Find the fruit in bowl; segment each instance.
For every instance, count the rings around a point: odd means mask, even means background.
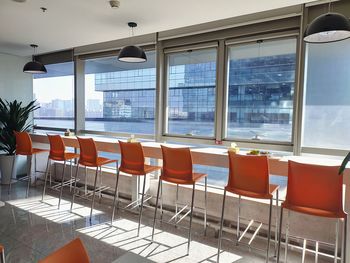
[[[248,155],[259,155],[260,153],[260,151],[255,149],[250,151],[249,150]]]

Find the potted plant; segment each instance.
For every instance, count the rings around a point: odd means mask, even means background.
[[[0,98],[0,162],[1,184],[9,184],[13,175],[12,174],[12,168],[15,163],[15,158],[16,142],[15,137],[13,131],[26,131],[30,129],[33,124],[27,122],[30,115],[33,111],[40,107],[35,103],[37,101],[31,101],[27,106],[22,106],[22,102],[15,100],[12,102],[5,101]]]

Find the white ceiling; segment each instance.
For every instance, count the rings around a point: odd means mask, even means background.
[[[135,21],[139,25],[135,30],[135,35],[139,35],[156,32],[228,18],[248,14],[314,1],[315,0],[120,0],[121,4],[119,9],[111,9],[107,0],[27,0],[23,3],[10,0],[0,0],[0,52],[24,56],[30,55],[32,51],[28,44],[34,43],[39,45],[38,53],[42,53],[123,38],[130,36],[130,31],[127,25],[127,21]],[[48,9],[44,14],[39,7],[44,7]]]

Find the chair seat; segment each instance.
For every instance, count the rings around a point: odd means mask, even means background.
[[[52,160],[59,161],[63,161],[79,158],[79,154],[74,153],[66,152],[62,158],[60,157],[53,156],[49,156],[50,159]]]
[[[331,211],[315,208],[313,208],[301,206],[292,205],[285,202],[283,202],[281,206],[284,208],[297,212],[305,214],[317,216],[321,217],[334,218],[346,218],[347,216],[347,214],[343,211]]]
[[[270,184],[269,187],[269,193],[265,194],[258,193],[249,191],[243,190],[237,188],[229,187],[225,186],[226,191],[239,195],[252,198],[263,199],[270,199],[274,196],[273,195],[279,187],[278,185]]]
[[[91,162],[90,162],[79,160],[79,164],[90,167],[97,167],[111,163],[114,163],[118,161],[116,160],[110,159],[102,157],[97,157],[97,161],[95,163]]]
[[[144,168],[144,170],[143,171],[128,169],[124,167],[120,167],[119,169],[121,172],[133,175],[144,175],[161,169],[161,167],[157,166],[146,165],[145,163]]]
[[[166,181],[171,183],[178,184],[187,185],[191,185],[201,180],[202,178],[207,177],[207,174],[199,173],[193,173],[193,179],[191,180],[186,180],[179,178],[165,177],[161,175],[160,178],[160,180]]]
[[[16,155],[32,155],[44,152],[48,152],[49,150],[46,149],[32,148],[32,150],[33,151],[29,152],[16,151]]]

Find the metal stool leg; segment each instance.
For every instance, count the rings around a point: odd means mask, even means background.
[[[225,201],[226,197],[226,188],[224,191],[223,200],[222,209],[221,218],[219,234],[218,241],[218,249],[217,258],[217,262],[219,262],[220,255],[221,249],[222,237],[222,233],[224,218]]]
[[[204,234],[206,237],[207,231],[207,177],[205,177],[205,206],[204,221]]]
[[[111,225],[112,225],[114,220],[115,210],[116,202],[117,204],[117,210],[118,212],[119,198],[118,186],[119,180],[119,175],[120,173],[118,167],[118,162],[116,166],[117,171],[117,175],[115,189],[114,193],[113,208],[111,220]]]
[[[343,260],[342,258],[343,263],[346,263],[347,245],[347,222],[348,220],[347,215],[344,219],[344,223],[343,230],[344,228],[343,239]]]
[[[46,191],[47,180],[49,171],[50,163],[51,163],[49,157],[48,159],[46,169],[45,175],[45,179],[44,184],[42,196],[42,200],[43,202],[44,198]]]
[[[287,262],[288,250],[289,229],[289,224],[290,210],[288,210],[287,217],[286,235],[285,240],[285,258],[284,262]]]
[[[87,168],[85,165],[85,196],[87,193],[87,175],[88,171],[87,173]]]
[[[66,165],[66,161],[64,161],[64,163],[61,179],[61,184],[60,193],[58,205],[58,209],[60,208],[61,198],[62,200],[63,189],[64,177]]]
[[[279,236],[278,242],[277,253],[277,257],[276,262],[279,263],[280,257],[280,249],[281,245],[282,231],[283,214],[283,207],[281,207],[280,212],[280,216],[279,229],[278,238]]]
[[[96,171],[94,183],[93,192],[91,205],[90,216],[90,223],[92,219],[93,208],[94,206],[95,196],[96,192],[95,192],[97,181],[98,174],[99,168],[100,167],[96,167]]]
[[[76,190],[77,179],[79,170],[79,164],[78,162],[76,169],[74,184],[74,186],[72,198],[70,211],[72,212],[74,202],[75,198]]]
[[[178,198],[179,190],[179,186],[177,183],[176,188],[176,193],[175,208],[175,227],[177,227],[178,210]]]
[[[70,193],[72,190],[73,180],[72,182],[73,178],[73,159],[71,159],[70,162],[70,181],[71,179],[70,184]]]
[[[27,158],[27,170],[28,182],[26,192],[26,197],[29,197],[29,193],[31,182],[31,175],[32,159],[32,155],[28,155]]]
[[[195,189],[195,184],[193,184],[192,197],[191,205],[190,222],[188,236],[188,242],[187,251],[187,255],[189,255],[190,246],[191,238],[191,232],[192,224],[194,205]]]
[[[16,174],[16,160],[17,156],[15,153],[12,165],[11,179],[10,180],[8,191],[8,195],[10,195],[11,194],[12,184],[13,175]]]
[[[266,262],[268,263],[269,261],[269,254],[270,246],[271,232],[271,228],[272,214],[273,198],[270,199],[269,215],[268,232],[267,250],[266,255]]]
[[[278,228],[279,230],[278,223],[278,213],[279,197],[279,191],[277,188],[276,195],[276,203],[275,207],[276,211],[275,217],[276,222],[275,231],[275,244],[274,257],[276,257],[277,253],[277,248],[278,244],[277,246],[278,240]]]
[[[152,236],[152,243],[154,240],[154,234],[156,219],[158,204],[159,199],[159,195],[161,183],[161,179],[158,179],[158,187],[157,192],[156,203],[155,208],[153,221]]]
[[[338,218],[336,222],[335,237],[335,243],[334,258],[334,263],[337,263],[338,253],[338,246],[339,230],[339,220]]]
[[[160,193],[161,191],[160,195],[160,199],[161,203],[160,204],[161,216],[160,219],[162,224],[163,216],[163,188],[162,184],[163,185],[161,181],[160,188]]]
[[[237,231],[236,233],[237,241],[236,245],[238,245],[238,241],[240,237],[240,207],[241,201],[241,197],[239,194],[238,203],[238,208],[237,223]]]
[[[140,211],[139,213],[138,228],[137,236],[139,236],[140,232],[141,221],[142,217],[143,206],[145,191],[146,179],[146,175],[144,175],[143,190],[142,189],[141,204]]]

